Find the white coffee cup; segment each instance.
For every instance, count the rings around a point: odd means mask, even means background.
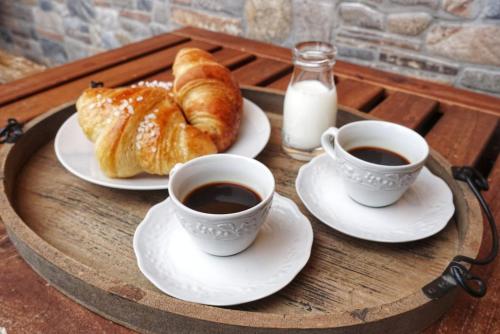
[[[334,159],[337,170],[343,180],[347,194],[355,201],[367,206],[380,207],[392,204],[398,200],[415,180],[423,167],[429,153],[429,148],[424,138],[414,131],[406,127],[389,122],[368,120],[350,123],[338,128],[330,128],[322,134],[321,140],[322,146],[328,155]],[[360,147],[377,147],[397,153],[408,160],[410,164],[394,166],[375,164],[359,159],[347,151]]]
[[[170,173],[169,182],[169,193],[175,208],[175,213],[181,224],[201,250],[213,255],[228,256],[241,252],[251,245],[255,239],[261,226],[267,217],[271,206],[275,187],[275,180],[270,170],[263,164],[256,160],[242,156],[227,154],[215,154],[197,158],[183,164],[177,164]],[[252,190],[263,200],[253,207],[240,212],[225,214],[213,214],[196,211],[184,205],[183,201],[189,193],[200,186],[216,182],[225,182],[236,183]]]

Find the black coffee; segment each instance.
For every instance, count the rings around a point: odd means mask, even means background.
[[[200,212],[214,214],[228,214],[243,211],[257,205],[262,200],[259,195],[252,190],[242,185],[231,183],[220,182],[218,183],[212,183],[201,186],[195,189],[188,194],[183,201],[183,204],[192,209]]]
[[[409,160],[402,156],[397,153],[378,147],[373,147],[366,146],[350,149],[349,152],[350,154],[362,160],[372,163],[382,165],[393,166],[397,166],[410,164]]]

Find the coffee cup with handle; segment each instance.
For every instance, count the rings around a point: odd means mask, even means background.
[[[372,120],[351,122],[339,128],[331,127],[322,134],[321,143],[324,150],[334,161],[336,169],[342,179],[347,193],[352,199],[361,204],[372,207],[382,207],[395,203],[416,179],[424,165],[429,153],[429,148],[425,139],[416,132],[404,126],[389,122]],[[369,148],[392,152],[404,158],[408,163],[397,165],[387,165],[369,162],[352,155],[353,149]]]
[[[174,211],[180,223],[198,247],[206,253],[219,256],[228,256],[241,252],[250,246],[256,238],[260,228],[265,221],[270,210],[275,189],[275,182],[272,172],[263,164],[256,160],[241,156],[229,154],[216,154],[199,157],[182,164],[177,164],[170,173],[169,182],[169,193],[174,207]],[[189,193],[200,186],[218,182],[227,182],[237,184],[254,191],[262,199],[258,204],[246,210],[234,213],[220,214],[207,213],[194,210],[185,205],[184,200]]]

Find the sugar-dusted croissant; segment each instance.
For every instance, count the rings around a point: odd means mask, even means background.
[[[202,50],[194,48],[185,48],[180,50],[176,56],[173,66],[174,82],[174,90],[176,98],[190,124],[210,135],[216,145],[219,152],[225,151],[236,140],[242,115],[242,96],[238,85],[233,79],[230,71],[225,67],[217,62],[212,55]]]
[[[103,172],[110,177],[130,177],[143,172],[162,175],[166,175],[175,164],[187,161],[199,156],[218,152],[217,148],[208,134],[187,123],[180,109],[166,89],[157,87],[136,87],[134,88],[90,88],[84,91],[77,101],[78,119],[81,127],[88,138],[95,143],[97,159]]]

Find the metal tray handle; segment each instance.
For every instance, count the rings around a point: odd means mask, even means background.
[[[9,118],[7,124],[3,129],[0,129],[0,144],[7,143],[15,143],[18,138],[23,134],[22,128],[22,124],[19,123],[16,119],[12,118]]]
[[[495,220],[488,205],[480,192],[489,190],[488,181],[478,171],[472,167],[464,166],[466,167],[452,167],[452,176],[456,179],[467,183],[478,200],[483,210],[488,222],[492,236],[492,244],[491,249],[488,255],[481,259],[473,259],[469,257],[461,255],[455,256],[442,275],[422,288],[425,295],[431,299],[436,299],[440,298],[457,285],[459,285],[471,296],[480,298],[486,294],[487,288],[486,284],[480,277],[472,275],[470,272],[462,263],[467,263],[473,265],[486,265],[494,261],[498,253],[498,235]]]

